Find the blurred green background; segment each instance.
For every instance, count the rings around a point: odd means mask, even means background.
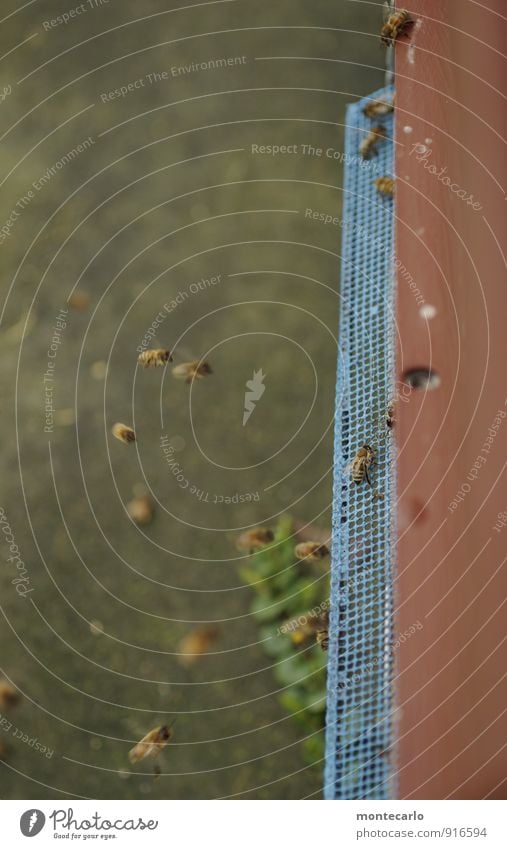
[[[25,566],[29,593],[22,598],[12,583],[18,572],[1,537],[0,672],[24,694],[18,707],[0,711],[7,718],[0,732],[6,752],[0,768],[2,798],[319,798],[323,765],[305,760],[301,740],[308,734],[282,705],[274,658],[251,611],[255,591],[239,574],[247,558],[234,546],[237,535],[254,524],[274,527],[283,513],[325,529],[330,525],[332,441],[341,228],[310,218],[306,210],[341,216],[344,105],[383,85],[384,54],[378,43],[380,7],[350,0],[261,0],[188,4],[118,0],[71,5],[44,1],[3,9],[0,90],[2,183],[0,232],[1,268],[2,437],[0,500]],[[162,311],[155,344],[176,348],[175,362],[206,357],[214,375],[189,387],[162,369],[139,371],[136,359],[146,331]],[[128,749],[152,727],[177,715],[174,741],[161,760],[162,776],[154,782],[150,762],[129,767]],[[220,631],[208,655],[187,666],[178,661],[178,643],[196,624],[214,622]],[[155,514],[149,526],[135,526],[124,507],[143,486],[152,496]],[[247,424],[242,426],[245,384],[259,368],[265,375],[265,391]],[[116,420],[135,426],[138,443],[126,447],[109,435]],[[164,435],[173,446],[179,481],[160,444]],[[274,156],[257,148],[285,144],[290,150]],[[44,379],[54,337],[51,380]],[[49,758],[36,749],[34,739],[54,753]],[[329,566],[321,566],[323,599]],[[45,420],[46,397],[55,409]],[[164,308],[180,292],[176,309]],[[215,284],[191,285],[215,277]]]

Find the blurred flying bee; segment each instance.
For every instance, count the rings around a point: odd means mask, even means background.
[[[214,644],[219,634],[219,628],[211,626],[197,627],[191,631],[180,641],[179,646],[180,655],[179,661],[182,665],[187,666],[192,664]]]
[[[152,521],[154,512],[152,499],[147,494],[143,494],[130,500],[127,504],[127,511],[131,519],[138,525],[147,525]]]
[[[2,679],[0,682],[0,707],[2,710],[14,707],[20,702],[20,694],[16,688],[6,680]]]
[[[362,109],[364,115],[369,118],[372,119],[379,116],[390,114],[394,109],[394,96],[391,101],[375,100],[369,101]]]
[[[210,365],[205,361],[193,361],[195,362],[184,363],[176,366],[172,369],[172,373],[175,378],[185,380],[186,383],[190,383],[195,379],[201,379],[204,377],[213,373]]]
[[[85,310],[89,305],[90,301],[90,297],[88,293],[82,290],[76,290],[68,297],[67,302],[70,308],[80,311]]]
[[[320,560],[329,556],[329,549],[325,544],[316,542],[301,542],[296,545],[294,551],[295,555],[298,560],[305,560],[309,562],[314,562]]]
[[[405,10],[396,10],[387,17],[381,29],[380,37],[382,43],[388,46],[393,45],[399,35],[403,33],[412,21],[409,12]]]
[[[389,429],[393,429],[395,422],[395,404],[392,400],[387,407],[386,416],[386,424]]]
[[[173,733],[170,727],[174,724],[174,720],[170,725],[164,725],[153,729],[144,736],[129,752],[129,759],[132,764],[136,764],[139,761],[149,757],[156,759],[171,740]]]
[[[239,551],[245,551],[249,553],[252,553],[261,549],[270,543],[274,541],[274,532],[270,529],[261,527],[257,527],[245,532],[238,537],[236,541],[236,546]]]
[[[112,433],[115,438],[127,444],[136,441],[136,436],[134,430],[128,426],[124,424],[120,423],[115,423],[112,428]]]
[[[301,625],[291,633],[291,639],[294,645],[300,645],[305,642],[308,638],[315,638],[316,643],[321,646],[322,650],[327,650],[329,643],[329,611],[307,617],[305,623]]]
[[[148,349],[139,354],[138,361],[144,368],[165,366],[167,362],[172,362],[173,358],[170,350],[166,349]]]
[[[370,130],[369,130],[359,146],[359,152],[363,159],[370,159],[372,156],[377,154],[376,148],[381,141],[387,138],[387,132],[384,126],[379,124],[375,126]]]
[[[375,450],[368,445],[363,445],[356,454],[350,466],[351,475],[353,482],[357,485],[361,484],[365,479],[373,490],[376,498],[384,497],[374,489],[369,476],[368,471],[371,466],[375,461]]]
[[[389,197],[394,197],[394,180],[387,176],[383,176],[375,179],[375,187],[379,193]]]

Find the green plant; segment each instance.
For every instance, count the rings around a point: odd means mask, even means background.
[[[326,692],[326,654],[315,642],[315,638],[303,632],[301,627],[313,611],[326,610],[329,591],[328,573],[322,564],[311,564],[295,560],[294,526],[290,516],[282,516],[274,533],[274,541],[253,555],[240,570],[241,578],[251,586],[255,593],[251,610],[257,622],[266,652],[274,659],[274,674],[283,689],[278,700],[301,726],[307,736],[303,744],[305,759],[308,763],[317,763],[323,759]]]

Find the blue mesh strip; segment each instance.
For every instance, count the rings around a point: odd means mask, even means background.
[[[394,287],[392,269],[393,200],[379,194],[374,184],[376,177],[393,174],[393,141],[381,141],[373,158],[364,162],[358,154],[359,144],[373,124],[383,123],[391,140],[393,131],[392,114],[371,120],[363,116],[362,107],[373,98],[392,98],[393,90],[387,87],[348,107],[345,140],[345,164],[338,377],[335,437],[331,600],[326,747],[325,797],[329,799],[386,799],[396,795],[391,783],[392,653],[394,468],[390,432],[386,425],[386,411],[393,394],[394,356]],[[351,480],[349,464],[362,444],[368,444],[376,450],[376,464],[371,470],[372,484],[384,498],[376,498],[366,482],[356,486]]]

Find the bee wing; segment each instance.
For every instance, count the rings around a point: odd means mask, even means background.
[[[185,362],[192,362],[197,361],[200,359],[194,356],[194,353],[190,349],[185,346],[178,346],[177,350],[178,358],[179,359]],[[176,350],[172,350],[173,357]]]
[[[147,748],[149,748],[149,744],[144,743],[141,741],[134,746],[129,752],[129,759],[132,764],[134,764],[146,757],[148,753]]]
[[[383,23],[386,23],[390,16],[392,12],[393,11],[392,6],[389,0],[384,0],[382,12],[383,14]]]

